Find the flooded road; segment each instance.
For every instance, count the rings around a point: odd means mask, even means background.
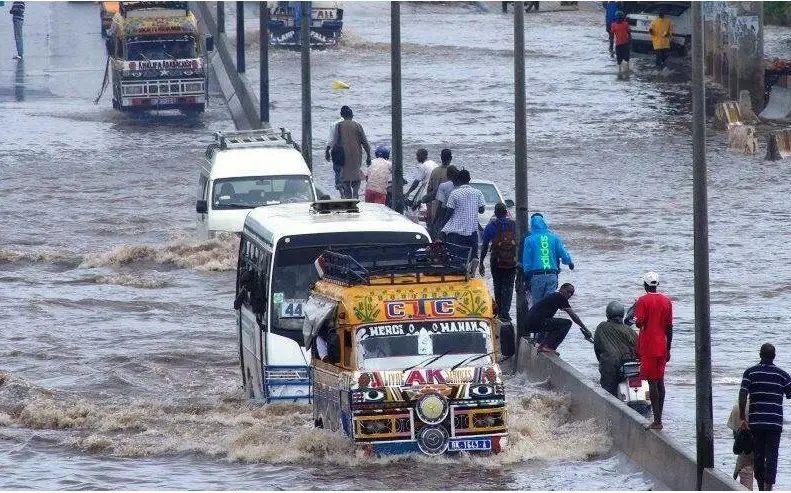
[[[94,106],[106,63],[95,3],[30,3],[25,21],[27,54],[23,66],[0,54],[0,168],[5,178],[0,185],[4,227],[0,237],[0,462],[0,489],[316,489],[456,489],[647,489],[657,485],[611,447],[604,431],[591,422],[570,422],[568,397],[548,393],[516,377],[508,382],[512,449],[498,457],[365,459],[348,452],[339,436],[313,431],[309,411],[301,406],[248,406],[240,392],[232,304],[236,245],[231,241],[195,241],[196,168],[213,131],[233,128],[227,110],[216,96],[198,121],[167,114],[133,120],[112,111],[108,93]],[[610,298],[628,301],[639,295],[641,273],[654,268],[676,304],[676,336],[669,374],[666,432],[690,446],[694,444],[694,381],[692,301],[691,155],[688,83],[681,60],[670,60],[674,73],[660,78],[650,68],[650,59],[639,59],[631,81],[616,81],[598,12],[582,11],[527,15],[529,184],[530,210],[542,210],[574,254],[577,270],[561,276],[578,287],[572,303],[589,326],[597,325]],[[405,168],[410,171],[415,148],[425,146],[434,160],[446,145],[474,177],[495,179],[508,197],[513,197],[513,102],[512,17],[466,5],[407,4],[402,8]],[[779,365],[791,367],[785,348],[791,275],[780,233],[787,219],[783,165],[726,154],[724,136],[713,134],[709,145],[713,327],[717,461],[728,473],[733,464],[725,418],[735,399],[740,375],[765,339],[777,344]],[[331,171],[322,161],[324,134],[342,104],[350,104],[372,143],[389,142],[389,5],[350,2],[346,7],[346,38],[339,49],[313,54],[314,149],[316,181],[330,189]],[[300,135],[299,54],[272,52],[272,120]],[[593,351],[575,330],[561,348],[561,355],[591,378],[597,378]],[[791,465],[782,452],[778,488],[791,486]],[[0,46],[11,46],[11,23],[0,25]],[[333,78],[350,83],[350,91],[330,90]],[[250,59],[247,73],[254,78],[258,68]]]

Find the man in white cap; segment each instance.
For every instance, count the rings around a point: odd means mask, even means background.
[[[670,358],[670,352],[672,340],[672,302],[666,295],[657,292],[659,277],[657,273],[650,271],[643,276],[643,283],[646,293],[637,300],[634,312],[635,322],[639,330],[637,349],[637,354],[640,361],[640,372],[642,377],[648,381],[649,387],[649,395],[653,409],[654,421],[646,428],[659,430],[663,429],[662,414],[665,395],[664,380],[665,367]]]

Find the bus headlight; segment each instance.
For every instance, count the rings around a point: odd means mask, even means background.
[[[431,393],[425,395],[418,400],[416,407],[416,411],[419,418],[424,422],[428,424],[437,424],[443,421],[449,412],[449,404],[445,397],[437,393]]]

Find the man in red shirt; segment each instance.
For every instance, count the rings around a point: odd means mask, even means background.
[[[618,75],[629,74],[630,52],[630,43],[631,39],[630,28],[623,12],[619,10],[616,14],[615,20],[610,27],[610,32],[614,35],[615,41],[615,49],[616,59],[618,66]],[[622,62],[626,63],[622,71]]]
[[[662,421],[662,413],[665,396],[664,379],[665,365],[669,361],[672,338],[672,302],[666,295],[657,292],[659,281],[658,274],[650,270],[643,276],[643,283],[646,293],[637,300],[634,313],[636,326],[640,329],[638,337],[637,354],[640,361],[640,374],[649,383],[649,395],[653,409],[654,421],[646,428],[661,430],[663,426]]]

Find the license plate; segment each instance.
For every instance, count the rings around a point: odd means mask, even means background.
[[[281,311],[280,318],[299,318],[304,317],[303,308],[303,304],[304,300],[284,300],[281,306]]]
[[[483,450],[491,450],[491,439],[478,439],[476,440],[454,440],[449,442],[449,451],[460,451]]]
[[[177,98],[171,97],[164,97],[160,98],[152,98],[151,100],[151,104],[154,105],[161,105],[176,104],[177,102]]]

